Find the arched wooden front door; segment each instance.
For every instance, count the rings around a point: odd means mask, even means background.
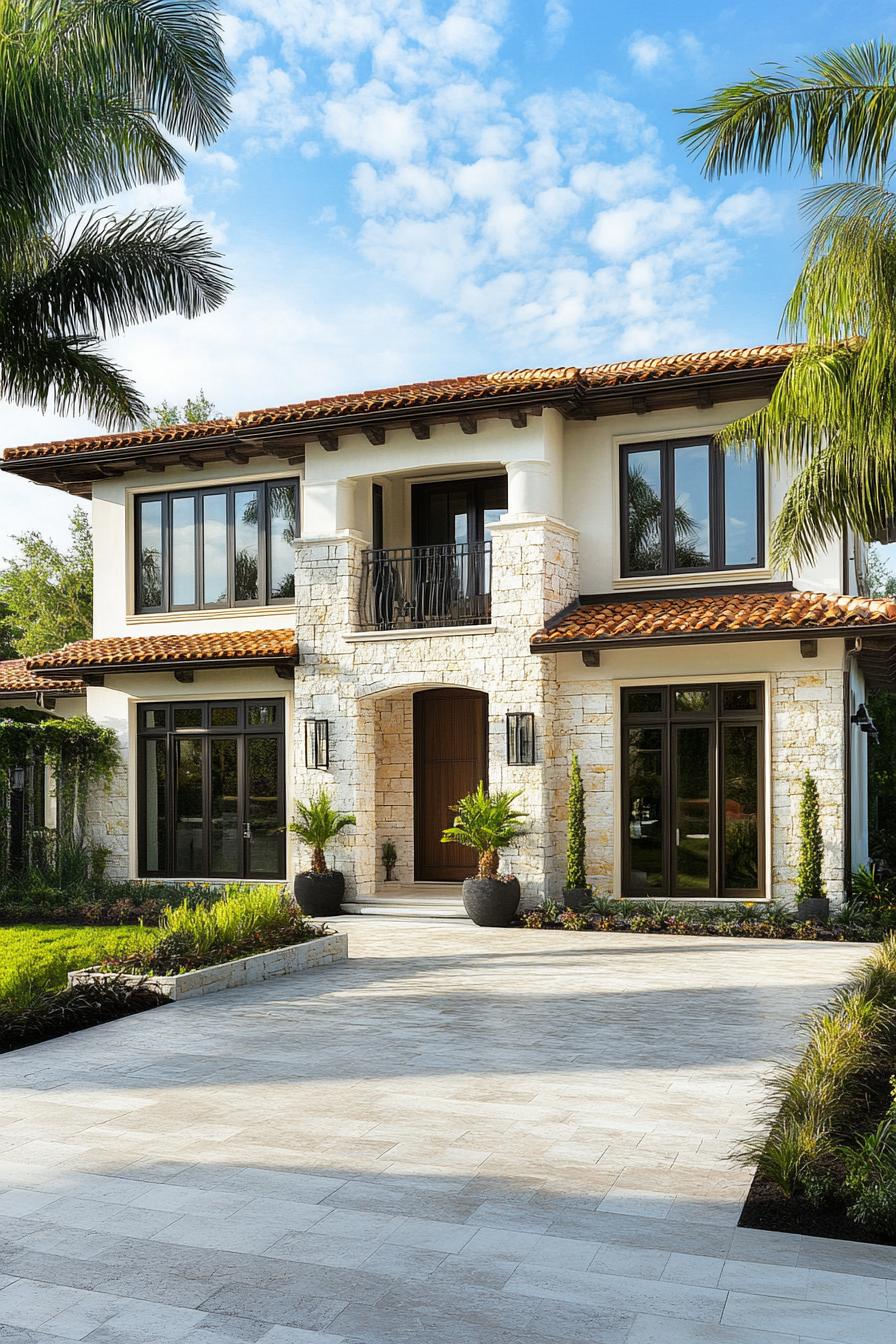
[[[458,799],[476,788],[480,781],[488,782],[487,770],[488,696],[481,692],[457,689],[439,689],[415,693],[414,698],[414,773],[415,877],[417,881],[456,882],[476,872],[476,853],[457,844],[441,844],[442,831],[453,822],[455,804]]]

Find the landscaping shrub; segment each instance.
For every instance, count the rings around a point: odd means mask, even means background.
[[[799,818],[801,842],[798,865],[796,897],[798,901],[818,899],[824,897],[823,866],[823,840],[820,821],[818,788],[814,777],[807,771],[804,777]]]
[[[145,984],[127,984],[117,978],[103,983],[82,984],[55,991],[36,994],[23,1006],[0,1004],[0,1053],[6,1052],[149,1009],[161,1006],[167,1002],[152,986]]]
[[[65,888],[48,884],[39,872],[32,871],[14,880],[10,879],[0,887],[0,925],[44,923],[99,925],[115,925],[141,922],[156,925],[167,905],[176,902],[197,905],[207,904],[221,895],[221,887],[207,883],[170,883],[147,881],[114,881],[80,876],[74,884]]]
[[[566,890],[584,890],[587,886],[586,863],[586,834],[584,792],[582,777],[577,754],[573,753],[571,761],[568,803],[566,879]]]
[[[306,941],[322,935],[323,929],[307,922],[299,909],[287,897],[279,885],[259,886],[247,889],[235,885],[226,887],[224,898],[208,905],[184,903],[166,907],[160,920],[158,941],[129,955],[103,958],[103,969],[142,975],[171,975]]]
[[[805,1049],[797,1064],[779,1069],[769,1082],[769,1114],[761,1132],[742,1145],[736,1155],[743,1164],[756,1167],[757,1176],[777,1187],[788,1199],[803,1198],[814,1208],[843,1207],[854,1222],[872,1231],[896,1236],[896,1101],[893,1074],[896,1046],[896,937],[891,935],[858,969],[828,1007],[807,1019]]]

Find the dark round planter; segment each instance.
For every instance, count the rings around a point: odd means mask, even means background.
[[[519,882],[515,877],[506,881],[495,878],[468,878],[464,880],[462,892],[465,911],[475,924],[486,927],[508,927],[516,913],[521,895]]]
[[[329,871],[322,874],[304,872],[297,874],[294,880],[294,895],[296,903],[305,915],[311,917],[335,916],[339,914],[345,890],[345,877],[340,871]]]
[[[583,888],[563,889],[563,897],[566,908],[578,913],[584,913],[592,898],[591,888]]]
[[[797,919],[801,921],[813,920],[820,921],[825,921],[829,918],[830,908],[828,897],[821,898],[808,898],[798,902],[796,911]]]

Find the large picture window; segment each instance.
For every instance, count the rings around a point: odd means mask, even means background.
[[[622,693],[624,821],[624,896],[756,899],[763,889],[763,685],[761,683],[625,688]]]
[[[269,481],[136,497],[135,505],[136,531],[136,611],[142,613],[285,603],[295,600],[294,544],[298,520],[298,487],[296,481]]]
[[[138,707],[139,873],[146,877],[284,879],[285,870],[284,700],[161,702]]]
[[[710,437],[622,446],[621,461],[622,577],[630,577],[750,568],[764,564],[762,493],[762,461],[757,453],[723,452]]]

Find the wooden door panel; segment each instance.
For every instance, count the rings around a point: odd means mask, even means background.
[[[414,699],[415,876],[420,881],[459,881],[475,872],[477,858],[473,852],[458,845],[441,843],[442,832],[453,820],[454,806],[460,797],[475,789],[481,780],[487,784],[487,696],[478,692],[455,690],[417,692]]]

